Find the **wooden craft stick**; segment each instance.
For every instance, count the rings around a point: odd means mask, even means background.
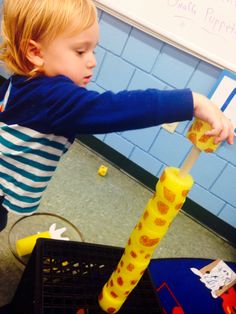
[[[201,151],[200,149],[195,146],[193,146],[189,154],[180,168],[179,175],[179,177],[183,177],[182,178],[186,177],[197,160],[200,155]]]

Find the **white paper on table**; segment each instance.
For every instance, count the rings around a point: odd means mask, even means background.
[[[200,277],[200,281],[205,284],[206,287],[211,290],[211,293],[214,298],[216,298],[219,296],[233,285],[236,283],[236,276],[235,272],[224,262],[225,261],[219,260],[214,261],[214,262],[199,270],[195,268],[189,268],[192,272]]]

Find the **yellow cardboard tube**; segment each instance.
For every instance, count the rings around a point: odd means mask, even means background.
[[[16,250],[17,254],[21,257],[28,254],[32,253],[34,247],[38,238],[51,238],[49,231],[45,231],[47,232],[42,232],[38,234],[32,235],[28,237],[23,238],[16,241]]]

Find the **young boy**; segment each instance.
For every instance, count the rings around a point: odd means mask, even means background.
[[[123,91],[116,94],[109,91],[100,94],[85,88],[92,78],[93,69],[96,65],[94,51],[99,39],[99,30],[95,7],[91,0],[7,0],[3,1],[2,42],[0,53],[0,58],[13,75],[0,89],[1,110],[0,119],[0,217],[1,230],[5,227],[7,219],[7,212],[11,211],[20,214],[32,214],[39,205],[42,194],[54,172],[61,157],[73,142],[77,134],[86,134],[104,133],[142,128],[175,121],[190,120],[195,116],[209,122],[213,128],[208,134],[216,137],[216,142],[227,139],[229,144],[233,143],[234,135],[232,125],[224,116],[219,109],[204,96],[194,93],[187,89],[168,91],[162,91],[151,89],[144,91]]]

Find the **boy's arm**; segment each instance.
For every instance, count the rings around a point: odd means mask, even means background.
[[[235,135],[232,124],[217,107],[206,97],[200,94],[192,93],[189,89],[166,91],[151,89],[144,91],[124,91],[119,93],[105,92],[101,94],[78,87],[70,80],[62,76],[57,77],[42,79],[47,81],[43,83],[44,95],[43,100],[40,96],[40,109],[44,110],[43,114],[45,119],[45,109],[46,113],[47,128],[43,127],[43,131],[54,132],[57,134],[70,137],[79,134],[88,134],[105,133],[143,128],[176,121],[191,120],[193,116],[208,122],[212,128],[207,134],[215,136],[215,142],[227,140],[229,144],[233,144]],[[38,101],[39,96],[35,95],[34,88],[28,87],[33,94],[32,99],[37,97],[36,102]],[[41,97],[42,92],[41,87],[39,92]],[[41,125],[40,120],[37,125]]]
[[[135,91],[123,91],[118,93],[106,92],[100,94],[96,92],[80,88],[68,81],[52,85],[45,97],[47,101],[47,115],[50,126],[54,132],[68,134],[91,134],[112,132],[143,128],[176,121],[191,120],[193,116],[193,101],[192,92],[187,89],[182,90],[162,91],[154,89],[143,91],[139,90]]]

